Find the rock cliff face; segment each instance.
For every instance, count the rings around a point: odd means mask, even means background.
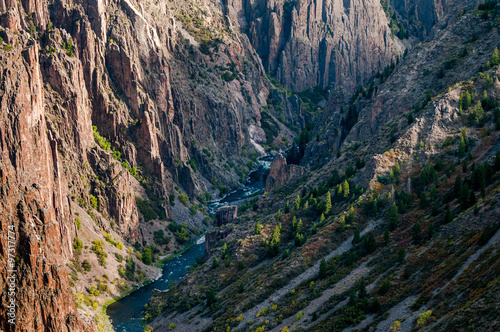
[[[279,187],[292,182],[296,180],[302,176],[307,172],[307,168],[297,165],[288,165],[286,159],[280,154],[275,158],[271,164],[270,168],[270,172],[266,180],[266,191],[268,192],[275,188]]]
[[[430,33],[432,28],[448,10],[449,4],[453,1],[447,0],[393,0],[392,4],[394,8],[398,13],[402,19],[407,21],[408,23],[412,22],[412,33],[418,36],[424,36]]]
[[[226,11],[231,20],[242,27],[249,37],[251,42],[261,57],[265,69],[276,76],[282,84],[296,91],[302,91],[315,86],[326,88],[341,88],[351,91],[357,86],[363,83],[375,73],[388,65],[401,53],[403,48],[397,38],[392,37],[389,22],[379,0],[302,0],[296,1],[268,0],[238,1],[226,0]]]
[[[221,207],[216,211],[214,223],[214,227],[220,227],[229,223],[232,223],[237,217],[237,210],[238,210],[237,206],[223,206],[225,207]]]
[[[40,60],[37,46],[24,44],[8,52],[3,51],[0,78],[2,89],[0,96],[1,113],[0,118],[0,222],[1,228],[0,249],[2,257],[0,264],[2,271],[0,278],[0,289],[7,290],[7,259],[10,253],[15,259],[16,294],[14,298],[16,305],[16,324],[10,324],[3,317],[0,321],[0,328],[5,331],[44,331],[48,329],[56,331],[90,331],[95,329],[94,322],[87,322],[78,315],[74,304],[67,274],[63,264],[72,256],[72,240],[76,230],[73,222],[69,222],[73,216],[69,197],[68,178],[65,174],[60,142],[48,123],[48,105],[44,97],[44,81],[40,67]],[[67,125],[74,131],[71,142],[74,156],[83,163],[87,160],[84,151],[89,147],[92,132],[90,128],[89,113],[84,107],[88,100],[84,94],[78,94],[78,85],[75,85],[72,103],[67,105]],[[10,43],[22,43],[29,38],[24,31],[15,36],[8,29],[2,33]],[[2,292],[0,314],[7,318],[6,310],[9,299],[7,292]],[[19,17],[10,9],[8,17],[17,19],[10,27],[19,28]],[[29,8],[44,11],[37,4],[25,3]],[[38,20],[44,23],[45,16],[41,15]],[[78,67],[71,73],[78,76]],[[7,237],[13,234],[14,239]]]
[[[498,34],[492,35],[488,44],[478,43],[474,52],[478,54],[471,58],[459,52],[453,42],[467,34],[467,38],[487,32],[486,24],[468,27],[465,32],[463,26],[465,20],[461,14],[477,7],[478,1],[450,1],[437,8],[446,8],[445,12],[426,7],[429,13],[448,13],[432,31],[433,36],[424,43],[414,47],[405,62],[412,65],[399,65],[386,81],[384,77],[374,78],[358,91],[374,90],[373,96],[369,97],[366,93],[352,96],[350,104],[336,102],[344,97],[332,96],[325,112],[321,115],[318,126],[312,134],[322,133],[321,138],[308,145],[303,163],[316,168],[320,159],[324,164],[333,158],[329,151],[347,150],[357,142],[369,141],[375,137],[378,141],[383,137],[393,143],[401,129],[394,129],[387,133],[387,123],[404,113],[411,112],[416,113],[427,106],[432,96],[443,92],[443,86],[452,86],[458,82],[465,81],[480,69],[488,60],[482,57],[491,52],[491,45],[498,43]],[[349,117],[348,108],[356,110],[356,118],[351,129],[346,128],[345,119]],[[460,44],[462,52],[470,47],[465,40]],[[401,128],[408,124],[404,121],[400,121]],[[410,5],[415,6],[420,3],[409,1]],[[437,25],[433,23],[429,27]]]
[[[266,80],[258,57],[245,36],[226,28],[220,6],[205,2],[197,10],[188,2],[147,4],[131,1],[27,1],[0,1],[0,147],[0,218],[2,235],[0,242],[0,289],[6,288],[7,227],[12,226],[17,236],[15,248],[18,277],[16,301],[18,325],[11,325],[1,318],[0,329],[6,331],[83,331],[96,329],[95,323],[81,318],[74,303],[65,265],[73,258],[73,244],[78,232],[72,205],[77,203],[90,215],[98,233],[90,240],[103,240],[101,231],[110,227],[130,243],[142,240],[139,230],[141,215],[136,205],[136,196],[144,197],[135,177],[146,187],[149,198],[158,199],[157,216],[170,217],[169,200],[175,183],[192,198],[206,190],[216,191],[208,182],[231,186],[238,184],[239,175],[223,168],[227,159],[241,166],[246,161],[240,155],[244,145],[249,153],[261,146],[251,140],[250,129],[260,132],[260,107],[265,104],[267,95]],[[9,299],[4,291],[0,298],[0,314],[4,317]],[[196,168],[196,162],[204,163],[203,167]]]

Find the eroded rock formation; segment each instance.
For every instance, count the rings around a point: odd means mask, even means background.
[[[379,0],[318,0],[295,1],[273,0],[257,0],[245,2],[226,0],[228,16],[246,31],[253,45],[261,57],[266,70],[276,75],[282,84],[291,88],[295,91],[302,91],[315,86],[341,88],[351,91],[358,85],[363,83],[375,73],[391,63],[404,49],[398,40],[392,36],[388,20]]]
[[[266,191],[268,192],[275,188],[276,188],[291,182],[301,177],[307,172],[307,168],[297,165],[292,164],[290,165],[287,164],[286,158],[280,154],[272,161],[270,168],[270,172],[266,180]]]
[[[219,208],[218,208],[215,215],[214,223],[214,227],[220,227],[227,224],[231,223],[235,221],[237,217],[237,210],[238,210],[237,206],[224,206]]]

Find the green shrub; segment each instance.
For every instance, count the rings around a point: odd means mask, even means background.
[[[94,139],[98,144],[100,147],[106,151],[110,150],[111,148],[111,144],[108,142],[106,140],[103,136],[102,137],[98,131],[96,126],[93,126],[93,129]]]
[[[156,244],[157,243],[159,245],[165,245],[169,243],[171,239],[167,236],[165,236],[163,230],[158,230],[153,233],[153,237]]]
[[[145,221],[147,222],[149,221],[157,218],[157,215],[148,200],[142,200],[141,198],[137,197],[136,198],[136,204],[140,212],[143,216]]]
[[[186,206],[187,206],[188,202],[188,196],[182,193],[181,193],[178,198],[181,203]]]
[[[106,265],[106,261],[107,255],[104,251],[104,247],[105,245],[103,241],[101,240],[96,240],[94,241],[93,242],[92,251],[97,255],[99,260],[99,264],[105,267]]]
[[[81,265],[82,265],[82,268],[86,271],[88,272],[91,271],[91,264],[87,261],[89,260],[84,260]]]
[[[71,37],[69,37],[67,41],[68,42],[63,42],[62,47],[66,52],[66,53],[69,57],[73,57],[74,53],[74,46]]]
[[[197,168],[196,167],[195,160],[191,158],[189,161],[189,163],[191,167],[193,170],[194,171],[196,172]]]
[[[261,225],[259,221],[258,220],[255,226],[254,233],[256,235],[260,234],[262,229]]]
[[[187,223],[178,224],[174,221],[173,221],[168,225],[168,229],[173,233],[175,238],[178,243],[183,244],[184,244],[190,241],[191,237]]]
[[[142,260],[144,264],[149,265],[152,263],[153,253],[151,248],[147,247],[148,248],[145,248],[143,253],[142,254]]]
[[[195,216],[197,212],[197,208],[196,205],[191,205],[189,209],[191,215],[194,216]]]
[[[77,250],[81,250],[83,247],[83,242],[77,237],[75,237],[73,244],[74,249]]]
[[[113,149],[113,158],[114,158],[119,161],[121,161],[121,152],[117,150]],[[127,165],[128,167],[128,162]]]
[[[128,257],[126,260],[125,271],[125,276],[130,280],[134,280],[135,278],[135,263],[132,258]]]
[[[96,197],[91,194],[90,195],[90,203],[93,208],[96,209],[98,208],[98,201]]]
[[[135,167],[131,168],[130,167],[129,171],[131,175],[137,178],[138,174],[137,172],[137,168]]]

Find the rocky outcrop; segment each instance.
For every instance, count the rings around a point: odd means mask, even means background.
[[[207,233],[206,236],[205,246],[206,252],[205,250],[205,255],[209,255],[214,246],[216,245],[218,241],[223,239],[227,237],[232,231],[232,227],[225,227],[227,228],[219,229],[215,230]]]
[[[243,2],[226,0],[228,16],[243,28],[255,48],[261,57],[265,69],[277,77],[281,83],[295,91],[302,91],[315,86],[341,88],[351,91],[389,64],[401,53],[403,48],[397,38],[393,38],[386,15],[379,0],[312,0],[302,1],[258,0]]]
[[[266,180],[266,192],[269,192],[273,189],[284,185],[290,183],[304,175],[308,170],[308,168],[297,165],[292,164],[288,166],[286,159],[283,155],[279,154],[272,162],[270,168],[270,172]]]
[[[214,225],[214,227],[220,227],[227,224],[232,223],[236,220],[237,216],[237,210],[238,210],[237,206],[224,206],[219,208],[218,208],[215,214]]]

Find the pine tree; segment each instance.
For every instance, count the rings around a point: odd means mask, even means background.
[[[326,195],[325,206],[324,214],[327,215],[330,213],[332,207],[331,198],[331,194],[329,190]]]
[[[354,245],[360,242],[361,241],[360,234],[360,233],[359,229],[356,228],[354,232],[353,241],[352,239],[352,244]]]
[[[451,210],[449,205],[448,205],[445,213],[444,222],[446,224],[452,221],[453,221],[454,216],[452,211]]]
[[[348,211],[348,213],[347,217],[348,223],[350,223],[354,222],[355,216],[354,208],[353,205],[351,205]]]
[[[420,243],[422,238],[421,231],[421,225],[417,222],[413,225],[412,230],[413,243],[418,244]]]
[[[224,243],[221,251],[221,257],[223,260],[227,257],[228,253],[228,250],[227,243]]]
[[[303,219],[299,219],[299,221],[297,225],[297,233],[303,233],[304,228],[302,220]]]
[[[405,261],[406,257],[406,250],[403,248],[399,250],[397,255],[397,259],[399,263],[403,263]]]
[[[326,277],[327,275],[328,270],[327,269],[327,264],[324,258],[323,258],[320,263],[319,270],[319,277],[322,279]]]
[[[206,298],[207,298],[206,302],[206,306],[209,307],[210,307],[217,302],[217,297],[216,299],[215,291],[212,289],[210,289],[207,293]]]
[[[422,192],[420,196],[419,206],[422,210],[423,209],[427,208],[428,204],[427,200],[427,196],[425,192]]]
[[[337,187],[337,191],[336,189],[337,195],[338,197],[342,197],[343,196],[342,193],[342,188],[343,188],[342,184],[338,184]]]
[[[294,203],[294,208],[296,211],[299,210],[301,202],[301,200],[300,195],[297,195],[297,196]]]
[[[396,180],[396,183],[399,183],[400,171],[400,166],[398,162],[396,161],[395,165],[393,169],[393,173]]]
[[[390,235],[389,230],[386,229],[384,232],[384,241],[385,245],[388,245],[390,242]]]
[[[278,210],[278,211],[275,216],[275,218],[278,222],[280,220],[281,216],[281,210]]]
[[[324,214],[322,213],[320,217],[320,223],[324,222],[325,218]]]
[[[460,94],[459,103],[459,115],[461,116],[463,113],[464,95],[463,93],[462,93]]]
[[[368,293],[367,293],[365,280],[362,278],[359,283],[358,290],[359,288],[358,297],[359,299],[363,299],[367,297]]]
[[[347,180],[344,180],[342,187],[343,198],[348,198],[350,192],[349,188],[349,184]]]
[[[411,125],[414,121],[414,117],[412,113],[411,112],[408,116],[408,125]]]
[[[297,228],[297,219],[295,215],[294,215],[291,222],[291,228],[293,232],[295,232]]]
[[[472,105],[472,97],[470,93],[468,92],[470,91],[466,91],[465,94],[465,106],[464,104],[465,109],[467,109],[471,107]]]
[[[495,49],[492,56],[491,57],[490,62],[492,66],[496,66],[500,64],[500,58],[498,48],[495,48]]]
[[[434,226],[431,224],[430,224],[427,230],[427,240],[431,240],[434,234]]]
[[[370,232],[368,236],[366,241],[365,248],[368,253],[372,253],[376,250],[377,246],[377,243],[374,235],[373,232]]]
[[[461,175],[459,173],[456,177],[454,184],[454,191],[455,197],[459,197],[460,191],[461,191],[462,183]]]
[[[284,209],[284,213],[287,214],[290,212],[290,206],[289,201],[287,201]]]
[[[269,242],[269,255],[272,257],[279,253],[280,239],[280,226],[276,226],[273,231],[271,238]]]
[[[393,203],[393,204],[388,212],[389,228],[391,231],[395,230],[399,223],[399,214],[398,209],[395,203]]]
[[[469,117],[469,122],[470,124],[474,123],[480,125],[481,125],[484,117],[484,111],[483,109],[480,101],[478,101],[475,105],[472,112]]]
[[[261,229],[262,229],[260,222],[258,221],[255,226],[255,230],[254,231],[255,235],[257,235],[261,233]]]
[[[295,245],[298,247],[302,245],[305,241],[305,238],[303,234],[299,233],[297,233],[295,237]]]
[[[460,158],[463,158],[465,155],[466,149],[466,145],[464,137],[462,136],[459,143],[458,154]]]

